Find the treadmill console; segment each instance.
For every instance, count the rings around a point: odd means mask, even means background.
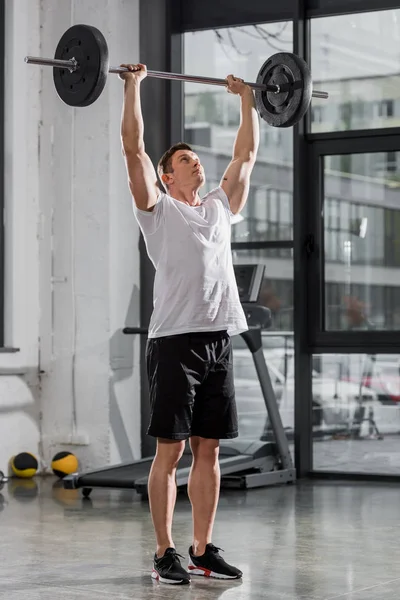
[[[264,275],[265,265],[255,264],[236,264],[234,267],[236,281],[238,288],[240,300],[242,303],[246,302],[257,302],[258,300]]]
[[[271,328],[272,318],[270,309],[262,305],[256,304],[259,298],[261,287],[263,281],[265,269],[265,265],[253,264],[246,265],[236,264],[234,268],[235,275],[239,293],[240,300],[246,316],[247,323],[250,329],[266,329]]]

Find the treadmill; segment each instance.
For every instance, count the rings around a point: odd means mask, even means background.
[[[263,352],[262,339],[262,330],[271,327],[271,313],[268,308],[257,304],[264,275],[265,265],[235,265],[234,270],[240,298],[246,317],[249,329],[241,335],[251,353],[259,380],[270,429],[273,435],[268,441],[238,438],[231,440],[221,440],[219,454],[221,477],[221,488],[234,488],[245,489],[294,482],[296,477],[285,431],[281,419],[278,406]],[[152,456],[136,461],[131,461],[85,473],[74,473],[65,477],[62,482],[65,489],[82,489],[83,497],[88,498],[94,488],[133,489],[143,497],[147,497],[147,488],[148,478],[153,459]],[[189,443],[188,442],[176,472],[177,488],[183,488],[187,486],[192,459]],[[123,334],[134,334],[147,335],[147,329],[127,327],[123,329]]]

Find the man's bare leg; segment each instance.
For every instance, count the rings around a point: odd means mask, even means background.
[[[148,489],[150,508],[152,518],[155,531],[157,547],[156,553],[157,557],[163,556],[167,548],[174,547],[172,536],[172,523],[177,491],[176,486],[176,469],[185,447],[185,441],[177,440],[170,440],[159,438],[157,440],[157,449],[150,472],[148,483]]]
[[[197,556],[203,555],[206,548],[206,544],[211,543],[213,527],[219,498],[220,485],[219,448],[219,440],[202,438],[197,436],[190,437],[190,443],[193,455],[193,460],[188,483],[188,494],[192,505],[193,525],[193,541],[192,546],[193,554]]]

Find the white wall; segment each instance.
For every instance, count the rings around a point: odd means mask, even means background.
[[[47,464],[56,450],[69,449],[77,454],[83,469],[140,457],[139,339],[122,335],[121,329],[126,324],[139,324],[139,274],[138,229],[132,213],[119,136],[123,84],[116,75],[111,75],[100,98],[91,107],[74,109],[62,103],[55,92],[51,69],[24,65],[24,55],[53,56],[59,38],[71,24],[84,23],[99,27],[108,42],[111,64],[139,60],[139,0],[6,0],[6,165],[6,345],[20,348],[18,353],[0,355],[0,422],[0,469],[5,469],[10,456],[24,450],[37,453]]]

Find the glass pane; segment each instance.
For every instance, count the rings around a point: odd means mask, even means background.
[[[400,474],[400,355],[313,355],[313,446],[314,470],[321,470],[339,472],[354,472],[378,474]]]
[[[292,130],[272,127],[260,120],[260,145],[257,162],[253,171],[248,202],[240,216],[241,223],[232,233],[232,241],[245,241],[282,240],[292,239],[292,195],[293,185]],[[283,22],[185,33],[184,38],[184,69],[187,74],[223,78],[231,73],[248,81],[256,81],[259,70],[269,56],[279,51],[292,51],[293,41],[292,22]],[[224,171],[232,157],[232,151],[240,119],[240,101],[238,97],[227,93],[224,87],[185,82],[184,120],[185,124],[185,141],[194,147],[204,164],[207,180],[204,192],[218,185]],[[280,208],[280,201],[285,205]]]
[[[286,256],[278,254],[282,250],[234,250],[233,255],[234,264],[262,264],[266,267],[258,301],[259,305],[270,308],[272,316],[272,323],[270,328],[262,330],[262,338],[265,360],[268,368],[283,422],[289,437],[292,438],[294,426],[294,355],[293,332],[293,262],[291,249]],[[271,439],[272,435],[262,392],[252,356],[242,337],[237,335],[233,338],[234,358],[234,371],[239,424],[240,437],[254,439]]]
[[[400,9],[319,18],[311,20],[311,63],[315,90],[319,89],[329,92],[329,100],[312,100],[312,132],[333,131],[369,128],[396,127],[400,125],[400,102],[398,97],[400,62],[400,55],[398,51],[400,38]]]
[[[324,236],[325,258],[325,330],[373,329],[378,330],[400,330],[400,168],[393,171],[387,169],[387,153],[324,156]],[[394,162],[400,161],[400,152],[394,152],[392,158]]]

